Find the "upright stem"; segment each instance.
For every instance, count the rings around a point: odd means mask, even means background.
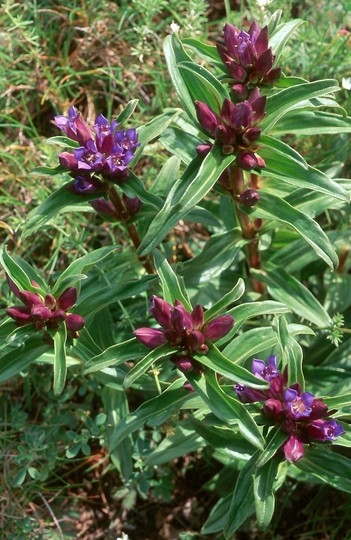
[[[126,211],[122,201],[119,195],[114,186],[109,187],[109,197],[116,211],[117,216],[120,221],[126,228],[128,232],[130,238],[136,250],[137,250],[141,243],[139,235],[137,230],[134,224],[128,224],[127,221],[128,215]],[[148,273],[151,274],[155,273],[152,265],[150,261],[145,257],[138,257],[139,259]]]
[[[248,251],[248,263],[249,269],[254,268],[258,269],[261,268],[261,260],[258,245],[259,240],[257,233],[248,216],[246,213],[242,212],[238,206],[236,205],[237,217],[242,230],[243,238],[250,240],[247,247]],[[237,167],[231,167],[232,195],[235,202],[237,200],[237,196],[244,191],[246,187],[244,182],[243,171]],[[252,284],[255,291],[260,293],[264,293],[264,287],[262,283],[253,278],[252,279]],[[251,176],[255,176],[252,179],[256,187],[258,182],[258,178],[256,174]]]

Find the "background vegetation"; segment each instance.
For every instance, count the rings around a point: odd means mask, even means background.
[[[102,0],[32,0],[24,2],[5,0],[0,12],[0,96],[1,100],[0,191],[0,237],[16,254],[25,253],[28,261],[49,276],[87,252],[87,245],[96,248],[116,241],[116,231],[98,215],[65,214],[61,221],[43,227],[40,233],[23,241],[16,230],[24,223],[29,210],[41,203],[62,180],[59,175],[53,178],[33,176],[29,172],[39,165],[56,164],[57,149],[44,141],[57,133],[52,118],[74,104],[91,123],[100,112],[111,119],[131,98],[140,99],[134,121],[140,126],[165,108],[178,104],[167,73],[162,51],[162,39],[178,24],[180,36],[195,36],[213,41],[227,19],[238,27],[255,18],[262,24],[267,14],[282,8],[284,22],[299,16],[306,21],[284,52],[281,64],[285,73],[293,73],[312,81],[322,77],[336,78],[343,87],[338,100],[350,112],[351,64],[351,2],[327,0],[305,2],[272,0],[268,5],[252,1],[222,2],[199,0],[139,0],[110,2]],[[133,485],[127,490],[122,485],[102,446],[104,436],[102,402],[110,398],[96,379],[83,378],[77,373],[71,377],[64,393],[58,398],[51,392],[51,371],[37,365],[25,376],[8,381],[0,388],[1,456],[3,461],[0,524],[3,536],[12,539],[32,538],[55,539],[64,538],[113,539],[125,533],[133,540],[170,539],[192,540],[204,538],[198,531],[217,498],[209,481],[216,472],[208,450],[198,452],[156,470],[145,466],[145,460],[152,450],[152,441],[141,431],[134,449],[136,471]],[[291,481],[280,495],[280,508],[268,533],[261,533],[250,522],[234,537],[238,539],[349,539],[351,502],[346,495],[318,485],[304,485]],[[326,138],[316,137],[304,141],[289,139],[311,163],[323,163],[324,171],[333,168],[347,177],[350,169],[348,138],[345,134]],[[148,146],[139,165],[145,179],[153,179],[169,155],[156,143]],[[174,260],[186,257],[187,246],[183,241],[182,225],[175,229],[172,241]],[[3,280],[0,309],[9,305],[9,292]],[[193,232],[200,245],[207,231],[195,228]],[[338,216],[340,228],[347,230],[350,224],[344,216]],[[130,323],[126,315],[120,326],[120,335]],[[125,241],[122,227],[118,232],[118,243]],[[153,442],[158,442],[159,433],[155,430]],[[172,422],[166,428],[173,432]]]

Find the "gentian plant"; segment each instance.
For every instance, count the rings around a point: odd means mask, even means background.
[[[302,22],[279,23],[279,13],[262,30],[255,21],[247,31],[227,24],[215,45],[188,38],[182,42],[176,33],[165,38],[164,50],[170,76],[179,99],[179,108],[169,109],[148,124],[135,128],[130,119],[137,103],[134,99],[111,121],[100,113],[91,127],[76,106],[55,117],[54,123],[63,133],[49,141],[64,148],[51,168],[39,168],[37,174],[61,175],[63,185],[27,217],[23,230],[24,239],[54,222],[60,212],[77,209],[100,214],[119,244],[91,250],[63,271],[50,288],[32,266],[3,247],[1,258],[12,292],[25,305],[9,307],[1,329],[4,342],[1,353],[0,380],[4,381],[45,360],[54,364],[54,393],[64,392],[67,374],[79,370],[84,376],[94,378],[105,388],[103,404],[106,420],[104,446],[128,488],[141,489],[133,472],[132,446],[139,430],[169,422],[174,434],[152,445],[146,462],[154,468],[188,452],[212,450],[220,474],[212,480],[219,498],[202,529],[203,534],[223,533],[228,540],[253,512],[260,528],[268,527],[274,513],[275,493],[287,478],[327,483],[350,494],[350,456],[337,447],[350,448],[351,379],[347,356],[351,342],[343,321],[350,321],[351,296],[342,293],[349,282],[349,239],[337,216],[348,217],[350,180],[339,177],[342,167],[312,167],[291,142],[294,136],[351,133],[351,119],[341,110],[335,97],[340,88],[337,80],[308,81],[285,73],[279,61],[286,42]],[[155,140],[172,154],[151,185],[135,174],[145,147]],[[134,390],[145,400],[135,411]],[[237,479],[230,486],[219,481],[226,476]],[[183,254],[176,253],[179,242],[185,245]],[[191,437],[176,429],[184,425]],[[184,234],[178,243],[179,226]]]

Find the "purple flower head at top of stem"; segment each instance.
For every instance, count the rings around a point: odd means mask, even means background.
[[[252,365],[252,370],[256,377],[269,382],[270,387],[266,390],[256,390],[240,384],[235,385],[234,389],[240,401],[244,403],[263,402],[262,413],[269,419],[269,423],[274,423],[281,426],[281,428],[289,437],[282,447],[287,461],[297,462],[303,456],[304,452],[303,444],[314,441],[333,441],[345,431],[334,419],[329,418],[333,411],[329,411],[327,406],[322,399],[317,398],[309,392],[302,392],[301,384],[295,383],[287,387],[288,374],[286,367],[282,374],[278,369],[275,356],[270,356],[266,362],[254,358]]]
[[[211,342],[219,340],[229,332],[233,326],[235,320],[229,315],[219,316],[205,324],[204,319],[204,311],[201,305],[196,305],[190,313],[179,300],[176,300],[173,306],[161,298],[156,296],[152,296],[150,311],[162,329],[149,328],[151,327],[140,328],[135,331],[135,335],[140,342],[150,348],[155,348],[165,343],[169,344],[171,348],[175,348],[182,352],[182,357],[177,356],[177,365],[181,365],[183,371],[189,371],[193,354],[205,354],[208,350],[207,340]]]
[[[259,149],[258,141],[261,134],[261,129],[257,126],[265,116],[266,97],[260,95],[259,89],[255,88],[248,99],[241,103],[235,104],[227,98],[224,101],[221,110],[219,114],[215,113],[207,104],[199,101],[195,101],[196,112],[199,122],[209,135],[221,145],[223,154],[237,154],[236,161],[237,166],[246,170],[265,167],[265,161],[255,152]],[[197,150],[199,154],[205,156],[209,149],[204,145],[200,145]]]
[[[229,73],[233,84],[236,97],[246,99],[245,92],[242,86],[247,85],[252,85],[256,86],[263,85],[272,86],[277,82],[281,75],[281,68],[277,67],[273,67],[275,58],[268,42],[268,27],[260,28],[257,22],[253,22],[248,32],[239,29],[230,24],[226,24],[224,28],[224,46],[218,45],[217,49],[220,56]]]
[[[139,145],[136,129],[118,130],[118,122],[114,120],[111,124],[101,113],[96,119],[93,132],[85,123],[76,109],[70,108],[68,118],[61,116],[55,118],[56,125],[70,137],[79,142],[81,146],[73,150],[73,154],[67,151],[60,154],[59,158],[61,165],[69,169],[72,176],[89,177],[94,174],[100,174],[103,179],[118,183],[125,181],[129,174],[128,165],[134,157],[136,149]]]
[[[34,324],[36,330],[57,330],[64,321],[70,337],[78,337],[78,330],[84,327],[85,322],[83,317],[79,315],[71,313],[66,313],[75,305],[77,298],[77,289],[74,287],[67,288],[57,299],[52,295],[48,294],[44,297],[38,293],[30,291],[21,291],[16,286],[10,288],[14,293],[22,302],[24,306],[14,306],[7,309],[7,313],[15,322],[17,326],[23,326],[29,324]],[[13,283],[11,279],[8,277],[9,283]]]

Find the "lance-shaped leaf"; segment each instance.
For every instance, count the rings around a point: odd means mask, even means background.
[[[36,334],[29,337],[21,347],[11,348],[5,350],[1,357],[0,366],[0,383],[5,381],[25,370],[44,353],[51,349],[51,345],[44,342],[42,334]]]
[[[195,38],[186,38],[181,41],[186,47],[194,51],[201,57],[207,60],[211,61],[212,64],[214,60],[218,66],[223,66],[223,71],[226,72],[225,68],[217,51],[217,47],[213,45],[209,45]]]
[[[324,173],[314,168],[310,167],[298,153],[286,144],[271,137],[265,136],[262,139],[262,145],[260,149],[260,155],[265,161],[267,166],[264,170],[264,175],[276,178],[280,181],[284,181],[299,188],[305,188],[323,193],[335,198],[345,201],[350,199],[342,186],[330,178]]]
[[[226,540],[230,540],[234,533],[247,518],[253,513],[254,509],[253,477],[256,469],[256,462],[259,454],[257,451],[243,468],[240,472],[238,477],[232,497],[230,508],[227,517],[224,534]]]
[[[68,137],[64,136],[55,136],[46,140],[46,143],[49,144],[56,145],[67,148],[77,148],[81,145],[78,142],[73,140]]]
[[[253,269],[253,276],[259,281],[265,283],[271,296],[276,300],[286,304],[294,313],[320,327],[328,327],[330,324],[330,318],[327,312],[319,302],[307,288],[295,278],[283,269],[284,268],[270,268],[268,272]]]
[[[297,112],[292,111],[279,120],[274,127],[272,131],[275,135],[284,135],[289,133],[299,135],[310,135],[350,133],[351,131],[351,118],[342,116],[337,114],[323,111],[302,111],[300,110]]]
[[[321,228],[318,223],[302,212],[293,207],[284,200],[276,196],[260,190],[260,200],[258,204],[251,213],[254,218],[272,219],[283,222],[295,229],[311,246],[320,258],[322,258],[332,269],[338,267],[338,257],[328,237]]]
[[[350,476],[351,464],[351,460],[344,456],[340,455],[328,448],[318,448],[310,449],[305,447],[305,453],[303,458],[297,462],[296,467],[304,472],[309,474],[327,484],[339,490],[351,493],[351,480]]]
[[[275,504],[274,485],[280,461],[280,460],[277,456],[266,463],[259,469],[255,471],[253,486],[257,522],[259,527],[265,529],[269,524],[273,516]]]
[[[267,446],[259,456],[256,464],[258,468],[264,466],[276,453],[282,446],[289,436],[288,434],[284,433],[280,427],[273,427],[270,432],[267,438]]]
[[[219,112],[219,109],[225,98],[230,98],[229,94],[224,86],[220,83],[218,79],[202,66],[200,66],[193,62],[185,61],[178,64],[178,68],[183,77],[192,96],[193,101],[197,100],[205,103],[215,111]],[[185,73],[187,71],[190,73]]]
[[[111,247],[103,247],[95,250],[73,261],[62,273],[56,282],[52,292],[56,296],[60,295],[68,286],[73,285],[78,281],[76,276],[83,275],[85,278],[84,272],[97,265],[101,261],[119,248],[116,245]]]
[[[242,278],[239,278],[238,282],[234,286],[233,288],[205,312],[204,319],[205,323],[211,319],[226,311],[228,306],[229,305],[239,300],[245,291],[245,284]]]
[[[90,359],[85,365],[84,370],[84,374],[92,373],[106,368],[110,366],[116,366],[126,361],[134,360],[142,357],[145,352],[145,347],[135,338],[126,341],[112,346],[108,348],[103,352]]]
[[[121,129],[121,124],[127,120],[133,113],[138,104],[139,100],[137,99],[133,99],[128,102],[126,106],[121,112],[116,119],[119,124],[119,128],[117,129]]]
[[[47,287],[42,279],[26,261],[19,257],[11,256],[8,252],[6,246],[4,246],[0,251],[0,261],[5,271],[20,290],[35,292],[45,295],[47,291]],[[35,281],[39,286],[39,288],[33,285],[31,281]]]
[[[300,103],[313,98],[325,96],[332,93],[341,90],[336,80],[327,80],[329,79],[305,83],[299,85],[295,85],[285,89],[269,97],[267,101],[266,112],[266,116],[262,123],[262,129],[264,133],[268,133],[279,119],[288,112],[292,110]]]
[[[165,301],[172,305],[174,304],[175,300],[179,300],[189,312],[192,310],[192,306],[186,290],[184,286],[182,278],[176,275],[165,257],[159,250],[154,250],[154,262],[156,271],[160,279],[163,293],[163,297]]]
[[[223,155],[221,147],[217,144],[214,144],[213,148],[202,163],[195,177],[193,177],[194,171],[191,163],[184,173],[174,189],[167,198],[164,206],[151,224],[143,240],[139,249],[141,255],[145,255],[160,243],[162,240],[177,223],[181,219],[209,192],[221,174],[230,164],[235,159],[235,155]]]
[[[66,352],[66,346],[67,334],[66,325],[62,325],[53,335],[55,356],[54,357],[54,373],[53,390],[55,395],[60,395],[64,389],[66,378],[67,373]]]
[[[269,38],[269,44],[272,48],[273,54],[275,55],[274,66],[278,66],[280,57],[285,45],[295,31],[299,26],[305,22],[301,19],[296,19],[282,24],[278,24],[274,31]]]
[[[174,412],[175,408],[181,408],[179,407],[193,396],[183,388],[184,379],[179,379],[174,382],[160,395],[143,403],[136,411],[123,418],[113,431],[110,437],[110,452],[128,436],[135,431],[139,429],[150,419],[162,413],[169,414],[170,417]]]
[[[219,500],[212,509],[208,518],[201,529],[201,533],[204,535],[214,534],[214,533],[223,531],[223,530],[227,517],[231,505],[232,497],[232,493],[230,493]]]
[[[276,333],[277,337],[282,353],[282,366],[288,366],[288,386],[298,382],[304,390],[305,386],[305,381],[302,367],[303,357],[302,349],[298,342],[290,335],[287,323],[285,317],[283,316],[278,318],[277,323],[273,325],[273,329]]]
[[[153,350],[135,365],[129,372],[126,376],[123,384],[125,389],[130,386],[142,375],[151,367],[153,363],[162,358],[162,359],[166,360],[169,356],[175,352],[175,350],[171,349],[168,343],[160,346]]]
[[[264,389],[268,389],[268,382],[257,378],[253,373],[242,367],[232,361],[219,351],[215,345],[211,343],[208,343],[209,351],[204,355],[196,355],[195,357],[197,361],[211,369],[216,373],[220,374],[232,381],[247,385],[253,388]]]
[[[245,406],[235,398],[228,395],[222,390],[217,381],[214,371],[207,371],[201,376],[187,372],[187,377],[192,386],[197,390],[200,396],[215,415],[220,419],[227,423],[236,423],[241,433],[246,440],[256,447],[262,450],[265,444],[264,440],[257,425]]]

